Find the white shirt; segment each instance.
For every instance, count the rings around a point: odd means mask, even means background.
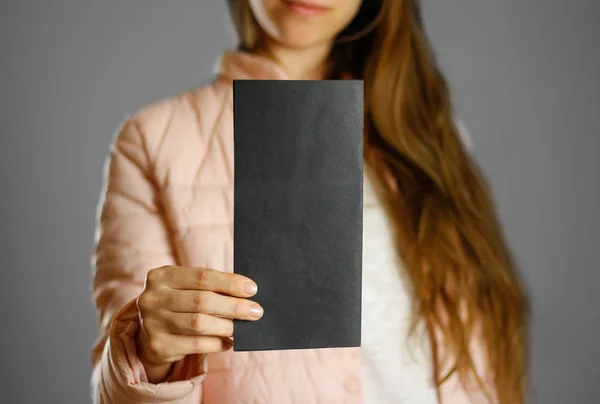
[[[418,330],[420,337],[408,340],[411,311],[410,287],[403,277],[403,267],[396,254],[391,232],[391,224],[371,185],[369,174],[365,174],[363,224],[363,272],[361,365],[365,402],[371,404],[437,404],[437,397],[432,379],[433,371],[429,342],[423,329]]]

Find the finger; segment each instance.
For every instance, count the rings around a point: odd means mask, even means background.
[[[167,331],[174,334],[231,337],[233,334],[233,321],[229,319],[217,317],[201,313],[172,313],[168,317],[166,327]]]
[[[253,281],[248,278],[238,274],[228,273],[210,269],[181,267],[173,267],[168,271],[164,271],[164,283],[174,289],[189,290],[200,290],[211,291],[238,297],[248,297],[256,294],[257,286]]]
[[[230,318],[250,321],[260,319],[263,314],[263,309],[259,304],[250,300],[246,299],[222,295],[214,292],[203,291],[177,290],[172,292],[167,300],[165,308],[173,312],[188,313],[200,313]]]
[[[233,342],[230,338],[213,336],[196,336],[176,334],[166,334],[163,338],[163,343],[169,347],[169,355],[175,357],[183,355],[198,354],[216,353],[230,350],[233,346]]]

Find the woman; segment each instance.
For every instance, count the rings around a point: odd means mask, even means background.
[[[417,0],[305,0],[232,0],[230,6],[240,38],[240,50],[223,55],[218,76],[211,84],[143,109],[125,123],[113,144],[99,223],[94,293],[104,331],[94,351],[94,398],[101,403],[176,403],[196,404],[263,403],[487,403],[516,404],[526,402],[526,300],[502,238],[490,198],[477,167],[461,145],[453,119],[448,88],[436,66],[421,23]],[[363,341],[362,348],[231,353],[232,318],[259,321],[263,309],[251,300],[258,286],[251,280],[232,273],[232,79],[365,79],[365,178],[363,315]]]

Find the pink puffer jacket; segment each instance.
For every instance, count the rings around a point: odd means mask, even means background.
[[[279,67],[256,56],[231,51],[221,58],[219,77],[209,85],[143,109],[125,122],[112,146],[98,225],[94,297],[101,316],[102,335],[94,349],[93,398],[99,403],[263,404],[267,403],[286,404],[362,404],[359,349],[334,349],[210,354],[206,357],[189,356],[177,364],[168,380],[157,385],[148,383],[143,367],[137,356],[133,337],[139,327],[135,299],[142,290],[146,274],[149,269],[169,264],[211,268],[232,272],[233,242],[232,232],[233,150],[232,79],[286,79],[285,73]],[[442,398],[443,404],[484,403],[481,394],[469,399],[454,378],[443,385]]]

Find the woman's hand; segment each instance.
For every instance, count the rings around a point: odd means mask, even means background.
[[[263,310],[258,304],[246,299],[256,293],[257,287],[254,282],[243,276],[209,269],[166,266],[148,271],[144,290],[137,300],[141,329],[136,339],[138,354],[145,367],[150,383],[158,383],[166,378],[173,363],[190,354],[202,354],[226,351],[232,348],[233,319],[248,320],[257,320],[262,316]]]

